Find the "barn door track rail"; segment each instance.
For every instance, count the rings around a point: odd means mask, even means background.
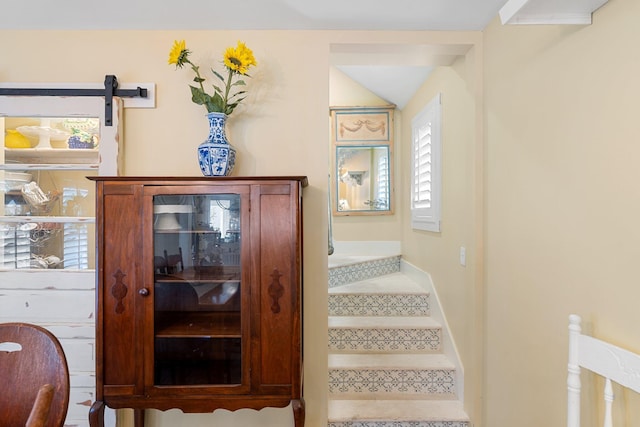
[[[113,97],[146,98],[148,96],[148,92],[146,88],[137,87],[136,89],[119,89],[117,79],[115,75],[105,75],[104,89],[60,88],[51,89],[43,88],[0,88],[0,96],[87,96],[104,97],[105,101],[105,126],[112,126]]]

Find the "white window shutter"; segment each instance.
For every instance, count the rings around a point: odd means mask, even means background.
[[[379,155],[377,159],[378,167],[378,173],[375,188],[375,200],[376,202],[375,209],[389,209],[389,204],[386,202],[390,200],[389,189],[390,178],[389,161],[389,156],[386,152],[385,155]]]
[[[416,229],[436,232],[440,232],[441,190],[441,95],[439,94],[426,105],[424,109],[412,119],[412,147],[413,157],[412,161],[411,214],[412,228]]]

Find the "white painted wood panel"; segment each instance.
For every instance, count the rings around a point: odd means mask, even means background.
[[[93,340],[95,337],[95,327],[93,321],[82,324],[69,324],[44,322],[40,325],[51,331],[58,339],[71,339],[75,338],[80,339],[84,338]]]
[[[95,401],[95,383],[86,387],[75,387],[71,389],[67,418],[64,425],[66,427],[89,427],[88,416],[91,404]],[[111,427],[115,426],[116,415],[114,410],[107,407],[105,410],[105,427]]]
[[[94,371],[88,372],[80,372],[70,373],[70,380],[74,387],[83,388],[91,388],[95,387],[95,383],[96,381]]]
[[[46,290],[1,290],[0,295],[0,321],[6,322],[11,321],[21,321],[41,324],[45,322],[66,322],[73,323],[92,322],[94,317],[95,293],[91,291],[80,290],[70,291]]]
[[[5,289],[30,289],[81,290],[95,290],[95,270],[32,270],[24,269],[22,270],[0,270],[0,290]]]
[[[92,372],[95,368],[95,341],[91,339],[59,339],[66,356],[69,369],[70,372]]]
[[[79,422],[84,422],[88,424],[88,416],[89,410],[95,398],[95,386],[93,387],[75,387],[71,389],[67,419],[67,423],[72,420]]]

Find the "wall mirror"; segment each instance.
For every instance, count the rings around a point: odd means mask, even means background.
[[[390,186],[389,163],[390,155],[389,146],[385,145],[378,146],[336,146],[336,157],[337,165],[336,174],[337,212],[345,214],[352,213],[386,213],[390,211]]]
[[[333,154],[332,158],[333,166],[333,215],[387,215],[393,213],[392,206],[393,199],[392,164],[393,106],[383,107],[331,107]]]

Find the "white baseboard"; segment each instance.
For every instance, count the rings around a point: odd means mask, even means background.
[[[451,335],[450,329],[442,308],[436,289],[430,275],[404,260],[400,260],[400,271],[418,284],[430,293],[430,316],[441,324],[442,328],[442,337],[443,353],[454,363],[456,370],[456,379],[458,398],[461,402],[464,402],[464,369],[456,346],[455,341]]]

